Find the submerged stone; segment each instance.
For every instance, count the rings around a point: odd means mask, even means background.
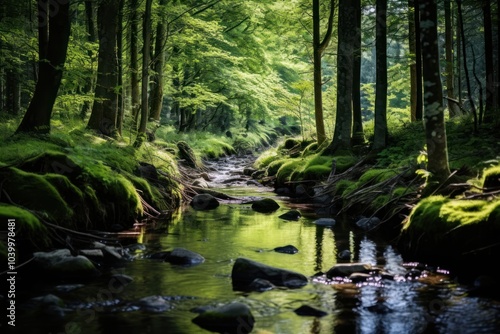
[[[199,254],[189,250],[182,248],[174,248],[174,250],[169,253],[165,259],[165,261],[173,264],[182,265],[195,265],[203,263],[205,260],[205,258]]]
[[[377,227],[380,223],[381,222],[379,218],[377,217],[371,217],[369,218],[362,218],[358,220],[355,224],[361,229],[365,231],[368,231],[373,229]]]
[[[270,213],[275,211],[279,209],[280,207],[278,203],[274,200],[270,198],[263,198],[265,199],[258,200],[253,202],[252,207],[253,210],[262,213]]]
[[[190,204],[195,210],[211,210],[216,208],[220,205],[219,204],[218,200],[213,196],[209,194],[199,194],[194,196]]]
[[[368,273],[373,270],[371,264],[355,263],[350,263],[346,264],[337,264],[328,270],[326,274],[328,278],[337,277],[347,277],[355,273]]]
[[[295,246],[291,245],[287,245],[285,246],[273,248],[275,249],[273,250],[279,253],[291,254],[295,254],[298,253],[298,249]]]
[[[34,264],[39,270],[42,275],[46,275],[52,277],[54,276],[61,279],[68,278],[85,278],[97,276],[99,273],[92,262],[86,257],[81,255],[73,256],[69,249],[60,249],[50,252],[38,252],[34,253]]]
[[[290,288],[299,288],[307,285],[308,281],[307,277],[299,273],[284,269],[272,267],[246,258],[238,258],[235,262],[231,274],[233,286],[233,289],[238,290],[248,290],[248,288],[253,281],[258,278],[267,280],[277,286],[284,286]]]
[[[298,315],[303,316],[307,316],[322,317],[327,315],[328,313],[324,311],[317,309],[307,305],[303,305],[293,311]]]
[[[142,298],[135,304],[143,311],[153,313],[160,313],[168,310],[172,308],[172,307],[163,297],[159,296],[149,296],[147,297]]]
[[[271,290],[276,287],[271,283],[268,280],[257,278],[250,283],[249,288],[252,291],[262,292],[266,291]]]
[[[279,216],[279,218],[286,220],[299,220],[299,219],[301,216],[300,212],[296,210],[291,210]]]
[[[253,316],[249,307],[243,303],[233,302],[234,303],[227,304],[217,308],[211,309],[198,315],[192,322],[204,329],[214,332],[232,334],[246,334],[251,332],[254,326],[255,322],[254,316]]]
[[[321,218],[316,220],[312,223],[321,226],[335,226],[336,222],[336,220],[332,218]]]

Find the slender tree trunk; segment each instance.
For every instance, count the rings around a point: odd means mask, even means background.
[[[387,7],[387,0],[377,0],[376,5],[376,86],[375,109],[375,121],[373,151],[379,151],[386,147],[387,143],[387,85],[387,27],[386,21]]]
[[[87,39],[91,44],[97,41],[95,29],[94,14],[93,1],[87,0],[85,3],[85,8],[86,20],[87,32],[88,36]],[[80,116],[82,120],[86,118],[87,113],[91,111],[92,107],[92,103],[88,100],[85,100],[82,107],[81,111]],[[90,95],[94,91],[95,82],[94,77],[88,81],[83,89],[84,94]],[[91,50],[89,50],[88,54],[92,64],[95,64],[95,56]]]
[[[117,90],[118,99],[117,112],[117,130],[120,137],[122,134],[124,115],[124,100],[123,77],[123,14],[124,4],[125,0],[119,0],[118,17],[117,42],[117,68],[118,81]]]
[[[484,49],[485,53],[486,93],[486,100],[484,114],[484,121],[487,123],[498,122],[498,117],[495,107],[495,93],[493,51],[492,23],[491,14],[491,0],[482,0],[482,7],[484,27]]]
[[[164,48],[166,37],[166,27],[165,20],[161,19],[157,25],[154,59],[154,80],[156,84],[151,94],[151,105],[150,118],[159,122],[163,103],[163,72],[165,60],[165,48]],[[166,5],[166,0],[160,0],[159,5],[163,7]]]
[[[130,39],[130,75],[131,97],[131,110],[133,121],[135,131],[136,130],[139,113],[140,105],[139,77],[138,48],[138,0],[130,0],[130,6],[129,10],[130,14],[129,20],[130,28],[129,33],[130,31],[129,41]]]
[[[313,0],[313,51],[314,73],[314,92],[315,112],[316,132],[318,145],[321,145],[326,139],[326,134],[324,126],[324,122],[322,100],[322,86],[321,61],[322,55],[330,40],[333,28],[334,4],[334,0],[331,0],[330,9],[330,13],[328,23],[328,28],[323,41],[320,42],[320,17],[319,0]]]
[[[415,23],[414,10],[415,12],[414,0],[409,0],[408,2],[409,14],[408,18],[409,28],[409,52],[413,59],[410,65],[410,116],[412,122],[416,121],[417,95],[417,69],[415,61],[416,59],[416,40]]]
[[[53,107],[61,81],[63,71],[63,67],[65,62],[71,27],[69,13],[69,1],[59,1],[57,11],[52,7],[48,7],[48,2],[38,1],[39,31],[39,73],[35,91],[23,119],[16,132],[16,133],[27,132],[46,134],[50,132],[50,121]],[[48,25],[52,27],[49,34]]]
[[[414,0],[414,10],[415,32],[415,37],[417,42],[415,51],[416,67],[416,101],[415,120],[418,121],[422,120],[423,114],[423,101],[422,64],[422,50],[421,45],[419,42],[421,38],[420,19],[420,0]]]
[[[484,117],[485,114],[483,102],[484,101],[483,90],[483,86],[476,72],[476,58],[474,50],[474,48],[471,44],[470,46],[472,57],[472,72],[477,84],[479,88],[479,98],[478,96],[479,104],[479,111],[477,124],[482,124]]]
[[[144,139],[147,128],[148,114],[149,110],[148,99],[149,75],[150,55],[151,33],[151,14],[152,0],[146,0],[146,7],[143,19],[143,49],[142,72],[142,80],[141,103],[141,117],[137,136],[133,147],[140,147]]]
[[[353,116],[353,132],[352,145],[359,145],[363,144],[365,140],[363,130],[363,124],[361,108],[361,0],[353,0],[355,8],[355,34],[353,50],[353,83],[352,94]]]
[[[21,102],[21,88],[20,75],[17,69],[8,69],[6,72],[6,110],[8,114],[16,116],[20,114]]]
[[[446,71],[446,85],[448,101],[447,100],[448,109],[450,117],[456,116],[460,114],[460,110],[458,104],[452,100],[456,100],[454,92],[454,78],[453,73],[454,69],[453,62],[453,32],[451,12],[451,0],[444,0],[445,10],[445,37]]]
[[[354,26],[355,8],[351,0],[339,0],[338,30],[337,61],[337,102],[334,135],[333,139],[329,146],[324,152],[326,154],[332,154],[338,150],[351,150],[352,125],[353,115],[352,116],[353,56],[354,34],[351,33],[355,28]]]
[[[116,88],[118,84],[117,41],[118,15],[117,9],[120,0],[103,0],[100,4],[98,10],[98,23],[99,45],[98,68],[98,73],[95,92],[95,99],[88,125],[89,129],[96,130],[106,135],[114,137],[118,135],[117,130],[118,96]]]
[[[461,35],[462,49],[462,55],[464,71],[466,82],[467,87],[467,91],[472,113],[474,118],[474,132],[477,132],[477,124],[478,122],[477,117],[477,113],[475,105],[473,100],[468,68],[467,61],[466,42],[464,28],[463,23],[462,0],[457,0],[457,6],[459,23],[459,27]]]
[[[462,89],[462,68],[461,64],[462,58],[462,52],[461,45],[462,47],[461,34],[461,26],[459,16],[457,12],[456,23],[457,31],[457,35],[456,40],[457,38],[456,47],[457,53],[456,62],[456,69],[457,85],[456,85],[458,92],[458,99],[460,108],[462,108],[462,99],[463,101],[462,94],[463,90]]]
[[[497,81],[496,88],[496,99],[495,104],[496,108],[500,108],[500,0],[496,0],[497,8],[497,13],[496,11],[497,17],[496,16],[497,26],[497,31],[496,29],[497,37],[497,50],[496,55],[497,53],[496,64]]]
[[[424,97],[424,122],[428,159],[427,168],[432,175],[432,179],[441,182],[447,179],[450,174],[448,162],[447,140],[445,127],[442,88],[440,73],[437,25],[437,11],[436,0],[421,0],[421,20],[426,23],[420,26],[423,59]]]

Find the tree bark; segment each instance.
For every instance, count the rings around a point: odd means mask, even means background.
[[[363,124],[361,108],[361,14],[361,0],[353,0],[355,8],[355,22],[353,54],[353,83],[352,94],[353,116],[353,132],[352,145],[359,145],[363,144],[365,140],[363,130]]]
[[[416,71],[416,101],[415,120],[418,121],[422,120],[423,114],[423,99],[422,66],[422,50],[420,42],[421,37],[420,22],[420,0],[414,0],[414,10],[415,32],[415,38],[417,42],[415,51]]]
[[[373,151],[379,151],[386,147],[387,141],[387,85],[387,27],[386,21],[387,9],[387,0],[377,0],[376,5],[376,86],[375,109],[375,120]]]
[[[450,117],[458,116],[460,113],[459,105],[453,100],[456,100],[454,90],[454,77],[453,73],[454,69],[453,62],[453,31],[451,13],[451,0],[444,0],[445,16],[445,43],[446,65],[446,83],[447,95],[449,99],[447,101],[448,109]]]
[[[38,14],[39,22],[38,26],[39,34],[39,70],[38,79],[33,96],[28,107],[27,111],[16,132],[46,134],[50,132],[50,121],[53,107],[62,78],[63,68],[66,58],[71,27],[69,13],[69,1],[62,1],[56,2],[58,6],[48,6],[48,2],[38,1]],[[49,34],[48,24],[52,27]]]
[[[98,25],[99,45],[98,68],[98,73],[95,92],[95,99],[90,118],[88,124],[88,128],[96,130],[106,135],[114,137],[118,135],[117,130],[118,97],[117,90],[118,81],[117,44],[118,13],[117,9],[120,0],[103,0],[100,4],[98,10]]]
[[[152,0],[146,0],[146,6],[143,21],[143,42],[142,79],[141,102],[141,117],[138,132],[134,146],[136,148],[141,146],[144,139],[147,127],[148,115],[149,110],[148,99],[149,74],[151,37],[151,14]]]
[[[437,26],[437,11],[436,0],[421,0],[421,27],[420,25],[421,37],[420,41],[422,46],[423,62],[424,94],[424,122],[428,159],[427,169],[432,175],[432,179],[441,182],[445,180],[449,177],[450,173],[448,162],[447,139],[444,118],[442,87],[440,73],[438,41]]]
[[[484,115],[484,121],[487,123],[498,122],[498,115],[496,115],[495,104],[495,93],[493,51],[492,23],[491,14],[491,0],[482,0],[482,7],[484,27],[484,40],[485,62],[486,99]]]
[[[87,40],[92,43],[97,41],[95,29],[94,14],[93,1],[89,0],[85,0],[85,9],[86,19],[87,33],[88,35]],[[80,116],[82,120],[86,118],[87,113],[92,110],[92,103],[86,99],[83,104],[81,111]],[[95,83],[94,76],[95,73],[93,73],[93,77],[88,81],[83,89],[83,93],[90,95],[94,90]],[[89,49],[88,54],[92,64],[96,63],[95,62],[95,57]]]
[[[129,10],[130,14],[129,20],[130,28],[129,32],[130,34],[129,38],[130,42],[130,75],[131,97],[131,111],[134,125],[134,129],[136,129],[139,114],[140,104],[139,79],[138,46],[138,18],[137,14],[138,8],[138,0],[130,0],[130,6]]]
[[[355,9],[354,3],[349,0],[339,0],[338,30],[337,61],[337,99],[336,116],[333,140],[324,152],[326,154],[331,154],[340,149],[347,150],[351,150],[352,124],[353,117],[352,112],[353,64],[353,56],[354,34],[351,33],[355,29],[354,25]]]
[[[414,13],[415,9],[414,0],[409,0],[408,3],[409,14],[408,18],[409,30],[409,53],[413,59],[410,64],[410,117],[412,122],[416,121],[417,95],[417,75],[416,54],[416,46],[415,15]]]
[[[322,100],[322,82],[321,59],[323,53],[330,41],[333,29],[334,6],[334,0],[331,0],[330,7],[331,5],[328,23],[328,27],[324,39],[320,43],[320,11],[319,0],[313,0],[313,52],[314,74],[314,93],[315,117],[317,140],[319,146],[326,140],[326,134],[324,126],[324,122]]]
[[[120,136],[122,135],[123,122],[124,118],[124,108],[123,69],[123,16],[124,4],[125,0],[119,0],[118,17],[117,42],[117,77],[118,75],[117,94],[118,101],[117,104],[117,131]]]
[[[163,90],[164,86],[163,81],[163,72],[165,61],[165,48],[164,48],[166,37],[167,39],[166,32],[167,34],[166,28],[165,19],[161,18],[157,25],[154,58],[154,80],[156,84],[153,89],[151,93],[151,106],[150,117],[152,120],[159,121],[161,113],[163,102]],[[166,6],[166,0],[160,0],[159,6]]]

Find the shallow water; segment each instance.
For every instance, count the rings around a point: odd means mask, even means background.
[[[268,214],[254,212],[249,204],[226,203],[211,211],[196,211],[189,207],[181,211],[157,233],[143,233],[132,239],[123,239],[124,243],[141,242],[147,246],[147,250],[135,252],[136,259],[111,272],[132,276],[135,280],[126,287],[114,287],[108,274],[71,292],[62,293],[55,289],[55,284],[41,287],[29,293],[36,295],[52,293],[65,300],[67,311],[63,318],[44,312],[29,312],[19,317],[17,331],[28,333],[209,333],[191,322],[197,314],[190,311],[195,307],[239,301],[249,305],[256,320],[253,333],[489,333],[500,332],[500,304],[494,300],[469,297],[465,288],[458,285],[444,269],[430,272],[419,279],[410,279],[403,277],[408,270],[396,249],[373,237],[355,233],[347,222],[338,222],[334,228],[317,226],[312,223],[317,218],[312,211],[301,207],[303,217],[298,221],[286,221],[277,217],[293,206],[285,197],[278,197],[268,189],[250,186],[240,186],[220,190],[236,196],[259,196],[276,198],[281,207],[276,213]],[[244,293],[233,290],[230,276],[233,264],[238,257],[244,257],[270,265],[299,272],[311,278],[308,285],[299,289],[277,289],[261,293],[257,292]],[[337,254],[346,249],[351,251],[351,261],[382,266],[395,279],[379,279],[360,284],[327,280],[324,276],[312,277],[319,272],[325,272],[337,262]],[[169,249],[181,247],[200,253],[207,260],[202,264],[191,267],[177,266],[147,258],[148,253]],[[161,295],[173,306],[170,310],[156,314],[143,312],[132,305],[135,300],[152,295]],[[298,316],[292,311],[305,304],[325,311],[329,314],[321,318]],[[299,252],[293,255],[274,252],[273,248],[290,244],[298,248]]]

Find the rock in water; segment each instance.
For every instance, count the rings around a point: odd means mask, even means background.
[[[238,302],[234,302],[217,308],[209,310],[199,315],[191,321],[195,324],[207,330],[214,332],[232,334],[246,334],[251,332],[254,326],[255,320],[250,309],[247,305]]]
[[[279,216],[279,218],[286,220],[299,220],[299,219],[301,216],[300,212],[296,210],[291,210]]]
[[[213,196],[209,194],[199,194],[194,196],[190,204],[195,210],[209,210],[217,208],[219,204],[218,200]]]
[[[258,200],[252,203],[252,210],[262,213],[270,213],[275,211],[279,209],[279,204],[274,200],[270,198],[263,198],[265,199]]]
[[[278,247],[274,248],[274,251],[281,253],[290,254],[295,254],[299,251],[298,250],[295,246],[291,245],[285,245],[287,246]]]
[[[84,256],[80,255],[76,256],[72,256],[70,250],[66,249],[60,249],[50,252],[38,252],[34,253],[34,265],[39,269],[41,274],[45,276],[54,277],[62,279],[71,278],[81,278],[83,279],[99,275],[99,272],[90,260]]]
[[[332,227],[336,224],[336,220],[332,218],[320,218],[313,222],[313,224],[319,225],[322,226],[332,226]]]
[[[380,223],[380,219],[377,217],[373,217],[369,218],[362,218],[358,220],[355,224],[361,229],[365,231],[368,231],[373,229],[377,227]]]
[[[170,253],[165,259],[165,261],[173,264],[182,265],[196,265],[204,262],[205,261],[204,257],[199,254],[183,248],[175,248]]]
[[[290,288],[299,288],[307,285],[308,281],[307,277],[299,273],[283,269],[273,267],[245,258],[238,258],[235,262],[233,267],[231,276],[234,290],[248,290],[251,283],[258,278],[267,280],[277,286],[284,286]]]
[[[298,315],[303,316],[307,316],[322,317],[327,315],[327,313],[323,311],[312,307],[307,305],[303,305],[293,311]]]
[[[347,277],[355,273],[368,273],[373,270],[372,266],[370,264],[356,263],[350,263],[346,264],[337,264],[327,271],[327,278],[338,277]]]

